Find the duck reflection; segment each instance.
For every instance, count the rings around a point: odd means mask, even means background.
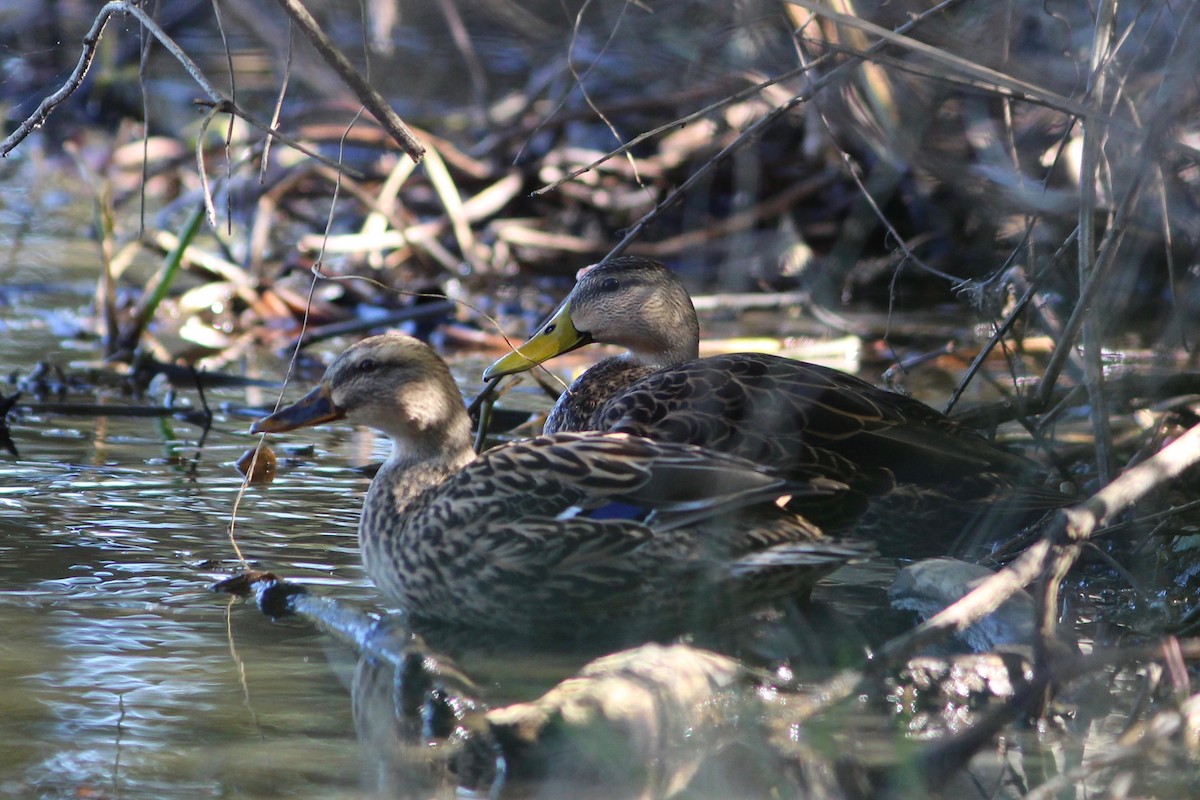
[[[448,660],[425,649],[415,637],[392,659],[378,654],[360,659],[353,692],[357,733],[375,764],[380,796],[414,797],[451,789],[488,797],[589,798],[653,798],[674,796],[686,789],[694,797],[818,796],[797,760],[785,757],[769,744],[762,709],[773,675],[746,668],[733,658],[685,644],[647,644],[589,661],[533,700],[486,708],[473,684]]]
[[[648,798],[673,796],[685,790],[693,797],[844,796],[832,789],[843,780],[799,738],[797,708],[789,705],[794,664],[821,662],[820,671],[845,652],[814,645],[832,641],[830,625],[847,634],[853,629],[831,609],[812,603],[794,612],[759,612],[723,629],[693,635],[690,642],[648,642],[611,653],[490,637],[482,631],[412,630],[404,615],[377,616],[280,581],[259,586],[259,605],[273,614],[299,614],[353,645],[360,654],[351,687],[356,732],[371,767],[370,782],[380,797],[426,797],[463,792],[492,797]],[[814,624],[822,616],[831,618],[824,628]]]
[[[904,720],[884,697],[945,705],[959,725],[1015,698],[1027,681],[1028,663],[996,658],[995,653],[925,656],[905,664],[877,690],[832,706],[808,689],[823,685],[837,667],[859,662],[870,645],[840,611],[819,602],[755,612],[725,626],[669,641],[641,643],[607,654],[601,649],[527,642],[478,630],[411,627],[411,619],[399,614],[378,616],[277,580],[262,580],[257,587],[260,607],[274,615],[297,614],[353,645],[359,656],[351,686],[356,733],[370,766],[369,789],[380,797],[413,797],[662,798],[875,797],[929,773],[957,787],[992,785],[958,762],[931,766],[939,749],[917,747],[896,729]],[[986,766],[995,781],[1010,773],[993,758]],[[876,613],[870,628],[887,637]]]

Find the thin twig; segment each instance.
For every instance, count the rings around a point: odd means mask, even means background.
[[[1108,412],[1103,393],[1103,370],[1101,346],[1101,325],[1097,315],[1086,315],[1081,326],[1082,353],[1084,364],[1084,379],[1090,402],[1090,413],[1096,450],[1097,477],[1102,485],[1110,480],[1112,469],[1112,438],[1108,420]],[[1081,285],[1085,285],[1095,265],[1095,234],[1096,188],[1103,141],[1107,133],[1107,127],[1085,118],[1079,182],[1078,267]],[[1099,5],[1093,39],[1091,67],[1086,101],[1098,111],[1104,103],[1107,90],[1106,68],[1114,33],[1115,0],[1106,0]]]
[[[276,99],[268,125],[272,130],[278,126],[282,111],[283,103],[290,83],[294,46],[294,27],[289,19],[288,42],[279,90]],[[270,153],[274,135],[268,132],[267,137],[264,142],[260,164],[259,179],[260,184],[265,184],[268,167],[270,163]]]
[[[45,98],[35,111],[20,124],[15,131],[0,144],[0,157],[5,157],[33,131],[43,125],[52,111],[78,89],[90,68],[102,33],[112,15],[116,13],[131,15],[174,57],[208,97],[208,101],[199,104],[210,106],[218,111],[235,115],[257,128],[278,139],[299,152],[328,165],[337,167],[336,162],[287,136],[271,125],[260,120],[239,108],[214,87],[199,68],[144,10],[126,0],[115,0],[106,4],[97,14],[92,27],[83,39],[83,50],[75,68],[60,89]],[[348,174],[362,177],[355,171],[341,167]]]
[[[1036,281],[1031,281],[1022,296],[1018,299],[1002,321],[993,331],[988,341],[975,356],[965,373],[959,380],[943,408],[943,413],[949,414],[962,396],[970,382],[983,365],[995,347],[1008,333],[1033,297],[1037,287]]]
[[[1067,358],[1074,354],[1073,343],[1096,300],[1105,278],[1115,262],[1115,256],[1128,225],[1128,221],[1144,180],[1144,170],[1134,168],[1131,181],[1116,212],[1112,218],[1092,270],[1087,274],[1087,281],[1073,312],[1065,326],[1056,348],[1044,372],[1039,391],[1039,398],[1045,399],[1052,391],[1058,376]],[[1157,141],[1156,130],[1168,123],[1168,109],[1162,104],[1144,130],[1142,145],[1134,163],[1146,156],[1147,152]],[[1083,180],[1091,180],[1090,176],[1085,176]]]
[[[276,0],[279,4],[306,36],[318,52],[337,73],[342,80],[355,94],[359,100],[410,157],[415,162],[419,162],[425,153],[425,149],[412,132],[386,101],[353,66],[347,58],[325,34],[305,6],[298,0]]]
[[[758,94],[771,86],[800,75],[812,69],[817,64],[811,63],[790,70],[755,84],[710,104],[696,111],[638,135],[621,146],[608,152],[586,164],[567,173],[558,179],[533,191],[530,196],[538,196],[551,191],[581,175],[585,174],[615,157],[626,153],[642,143],[659,135],[684,127],[692,122],[705,117],[714,111]]]
[[[110,2],[101,8],[94,19],[91,27],[82,39],[83,49],[76,66],[67,80],[59,89],[42,100],[34,112],[21,123],[0,145],[0,156],[6,156],[32,132],[43,125],[52,111],[78,89],[91,66],[103,30],[114,13],[132,13],[128,2]]]
[[[210,227],[216,228],[217,220],[210,182],[205,161],[206,150],[204,142],[207,131],[210,125],[220,112],[217,106],[213,106],[206,114],[200,126],[195,145],[197,168],[197,172],[200,182],[206,217]]]
[[[836,66],[818,80],[812,81],[806,90],[776,107],[748,126],[730,143],[694,172],[670,194],[656,205],[632,226],[621,241],[604,258],[611,258],[623,252],[664,212],[686,195],[692,187],[737,150],[758,135],[777,120],[814,96],[825,88],[842,80],[861,60],[853,59]],[[933,8],[915,17],[897,29],[898,34],[907,32],[919,26],[928,19],[959,3],[963,0],[945,0]],[[865,51],[864,56],[870,55],[888,45],[881,39]]]

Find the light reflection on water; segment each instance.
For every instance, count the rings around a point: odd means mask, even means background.
[[[173,421],[164,427],[138,419],[19,419],[12,429],[22,457],[0,460],[0,722],[0,797],[180,797],[309,795],[356,796],[362,775],[347,690],[334,665],[351,657],[319,632],[299,623],[272,623],[251,606],[208,591],[213,578],[237,565],[226,531],[240,479],[230,464],[252,438],[233,434],[246,428],[244,421],[219,420],[204,449],[196,453],[196,429]],[[347,466],[322,472],[317,485],[299,469],[282,477],[279,487],[248,492],[239,515],[238,542],[252,565],[335,588],[340,595],[367,600],[371,595],[358,563],[355,526],[364,477]],[[327,785],[341,788],[326,793],[302,788]]]

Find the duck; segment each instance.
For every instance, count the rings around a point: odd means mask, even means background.
[[[618,345],[625,351],[597,362],[569,385],[550,411],[542,432],[585,431],[622,432],[658,440],[693,444],[743,457],[796,479],[833,478],[854,489],[825,510],[809,505],[805,513],[828,528],[861,525],[868,516],[882,531],[896,526],[879,513],[878,499],[887,498],[884,509],[939,510],[963,521],[1006,504],[1018,516],[1068,502],[1059,492],[1034,490],[1030,483],[1037,463],[999,446],[920,401],[831,368],[770,354],[736,353],[699,357],[699,322],[689,294],[679,278],[663,264],[638,256],[619,256],[581,270],[574,287],[549,318],[525,342],[484,370],[488,381],[531,369],[554,357],[592,343]],[[946,554],[926,529],[932,519],[913,518],[919,555]]]
[[[782,597],[804,599],[818,579],[847,562],[870,556],[874,546],[854,539],[828,537],[803,516],[782,509],[779,502],[796,495],[833,493],[841,488],[834,481],[797,483],[745,459],[687,444],[658,441],[622,433],[562,432],[509,443],[476,455],[467,408],[445,361],[428,345],[405,334],[389,333],[360,340],[335,358],[316,387],[298,401],[254,422],[251,433],[280,433],[340,420],[374,429],[391,440],[391,453],[372,479],[364,501],[357,534],[366,573],[387,600],[421,625],[508,632],[529,637],[584,635],[585,631],[620,629],[657,636],[732,598],[748,606]]]

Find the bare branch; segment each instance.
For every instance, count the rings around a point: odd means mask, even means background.
[[[95,18],[92,26],[83,38],[83,49],[76,67],[62,87],[44,99],[30,116],[19,125],[16,130],[0,144],[0,156],[6,156],[31,133],[44,123],[52,111],[78,89],[91,66],[102,33],[112,15],[118,12],[129,13],[128,3],[119,1],[108,3],[103,6]]]
[[[310,13],[299,0],[277,0],[280,6],[299,27],[324,59],[333,67],[345,84],[354,91],[359,100],[413,160],[419,163],[426,150],[388,103],[363,77],[343,54],[324,33]]]
[[[970,627],[1043,573],[1065,572],[1062,561],[1054,558],[1059,553],[1078,554],[1078,546],[1087,540],[1097,528],[1156,488],[1200,462],[1200,428],[1198,424],[1153,457],[1121,474],[1106,487],[1081,504],[1062,510],[1043,538],[1028,549],[1014,562],[983,581],[966,595],[910,631],[887,642],[871,662],[871,674],[879,674],[923,647]],[[823,684],[812,695],[807,713],[814,713],[859,691],[867,674],[862,670],[846,670]]]
[[[118,13],[134,16],[145,28],[180,64],[209,98],[205,104],[220,112],[232,114],[310,157],[355,176],[361,176],[283,134],[272,125],[259,120],[238,107],[211,84],[201,70],[143,9],[125,0],[116,0],[108,3],[98,12],[91,28],[83,39],[83,51],[75,68],[61,88],[43,100],[36,110],[18,126],[16,130],[0,144],[0,157],[5,157],[31,133],[45,123],[51,112],[77,90],[89,71],[102,33],[112,15]]]

